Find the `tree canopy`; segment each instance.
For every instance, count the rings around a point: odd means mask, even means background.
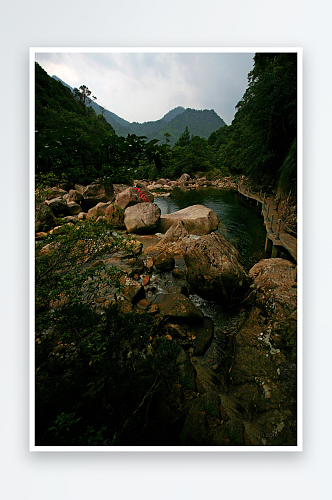
[[[133,133],[128,133],[126,137],[117,135],[105,118],[106,112],[97,116],[91,107],[91,92],[85,84],[73,92],[58,81],[52,78],[36,63],[36,178],[69,178],[82,183],[99,178],[109,179],[113,182],[129,182],[134,178],[156,178],[160,176],[175,178],[185,172],[194,175],[198,172],[204,172],[210,177],[214,175],[243,174],[250,177],[252,182],[266,189],[279,187],[285,192],[296,192],[297,160],[297,53],[256,53],[254,59],[254,68],[248,75],[248,87],[236,107],[236,112],[232,125],[226,126],[212,110],[201,112],[181,108],[170,121],[162,118],[163,128],[159,122],[148,122],[144,124],[133,124]],[[196,133],[196,118],[205,116],[207,128],[211,126],[211,119],[222,125],[205,138]],[[154,138],[148,140],[147,135],[138,132],[144,130],[151,132],[152,126]]]
[[[117,136],[111,126],[102,114],[97,116],[89,105],[91,92],[84,84],[72,92],[60,82],[53,79],[36,63],[36,91],[35,95],[36,123],[36,136],[35,140],[36,158],[35,166],[37,182],[55,180],[73,180],[77,182],[86,183],[98,178],[109,179],[113,182],[129,182],[136,175],[136,171],[141,163],[150,166],[152,162],[156,169],[160,169],[164,145],[159,145],[157,140],[151,140],[147,143],[147,137],[130,134],[125,138]]]
[[[248,76],[248,87],[243,97],[237,105],[234,119],[231,126],[220,129],[211,135],[208,142],[213,148],[221,165],[225,166],[235,173],[243,173],[251,177],[252,181],[265,186],[276,187],[281,176],[285,180],[281,184],[283,189],[290,189],[296,180],[296,146],[297,124],[297,53],[257,53],[254,59],[254,67]],[[291,185],[285,182],[286,178],[291,179]],[[293,160],[285,162],[290,154]],[[283,174],[284,169],[288,169],[288,175]]]

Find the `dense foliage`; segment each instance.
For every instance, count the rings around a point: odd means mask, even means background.
[[[49,77],[45,71],[36,63],[36,84],[35,107],[36,112],[35,169],[37,184],[44,181],[48,183],[69,180],[86,184],[96,179],[109,179],[113,182],[130,182],[135,174],[136,169],[141,163],[150,167],[152,163],[159,170],[164,149],[155,139],[147,142],[146,138],[129,133],[126,138],[117,136],[112,128],[103,115],[96,115],[91,106],[86,94],[89,90],[86,86],[82,86],[73,93],[58,81]]]
[[[179,107],[166,114],[161,120],[142,124],[113,121],[115,127],[123,127],[118,135],[104,117],[111,113],[104,109],[98,117],[92,108],[98,105],[87,97],[92,93],[83,85],[72,92],[58,81],[51,77],[36,63],[36,179],[50,181],[50,176],[57,180],[61,178],[69,178],[85,184],[96,178],[109,179],[113,182],[129,183],[135,178],[149,178],[168,177],[173,179],[185,172],[194,175],[201,171],[211,179],[215,176],[244,174],[250,177],[252,183],[265,189],[279,188],[286,194],[296,195],[297,157],[297,55],[292,53],[256,53],[254,60],[254,67],[248,76],[248,87],[243,97],[236,107],[237,111],[232,124],[228,126],[211,110],[198,111]]]
[[[248,87],[242,99],[236,106],[237,111],[231,126],[222,128],[211,135],[208,142],[213,148],[220,166],[228,168],[231,172],[249,175],[253,183],[268,188],[280,187],[287,195],[290,190],[295,194],[297,170],[296,153],[297,119],[297,55],[293,53],[257,53],[254,59],[254,69],[248,74]]]
[[[173,147],[187,125],[191,133],[207,139],[212,132],[225,125],[225,122],[216,114],[214,110],[197,110],[188,108],[186,109],[179,107],[170,111],[160,120],[141,123],[136,122],[123,124],[123,122],[118,122],[117,117],[105,115],[118,135],[125,136],[132,133],[146,136],[148,140],[156,138],[162,143],[165,143],[165,134],[169,134],[169,144]]]
[[[93,445],[160,444],[160,430],[157,414],[153,405],[157,394],[178,380],[178,346],[161,336],[162,326],[150,314],[124,313],[116,299],[121,292],[120,282],[121,270],[106,264],[112,253],[120,249],[134,251],[126,241],[115,234],[107,223],[89,220],[48,234],[45,239],[36,243],[35,279],[36,289],[35,363],[36,367],[36,445]],[[255,54],[255,67],[248,77],[248,87],[239,105],[233,122],[229,127],[223,124],[206,138],[194,127],[194,120],[203,113],[177,108],[164,117],[162,128],[154,121],[154,139],[131,131],[124,137],[117,134],[105,118],[106,112],[97,116],[93,109],[90,90],[84,85],[73,91],[51,77],[36,63],[36,114],[35,167],[37,187],[55,184],[64,179],[85,185],[98,178],[113,183],[131,183],[134,178],[156,179],[160,177],[178,178],[184,172],[194,176],[200,172],[210,178],[231,174],[249,176],[252,182],[265,188],[279,187],[283,192],[296,194],[297,148],[297,54]],[[96,298],[114,297],[101,312]],[[171,131],[170,124],[177,124],[176,135]],[[213,114],[206,112],[207,124]],[[292,347],[290,338],[286,341]]]
[[[176,359],[178,355],[178,346],[157,335],[162,329],[150,314],[123,313],[115,299],[101,310],[97,310],[97,297],[118,296],[121,292],[120,279],[122,272],[117,268],[107,265],[107,259],[115,250],[123,248],[130,252],[126,240],[113,234],[109,224],[87,221],[73,227],[65,226],[60,234],[48,234],[47,239],[36,244],[36,307],[35,352],[36,380],[35,388],[36,446],[63,445],[116,445],[139,444],[143,441],[153,443],[153,433],[157,425],[153,411],[149,411],[154,397],[161,389],[171,386],[177,379],[178,375]]]

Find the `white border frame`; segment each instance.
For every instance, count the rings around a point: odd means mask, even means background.
[[[29,306],[30,313],[29,323],[29,451],[36,452],[44,451],[61,452],[185,452],[283,452],[289,451],[298,452],[303,451],[303,49],[299,47],[157,47],[30,47],[29,56],[29,193]],[[297,293],[298,306],[297,313],[297,412],[297,446],[231,446],[227,447],[211,446],[184,446],[156,447],[148,446],[144,447],[120,446],[113,447],[95,446],[58,446],[35,446],[35,413],[34,409],[35,393],[35,362],[34,351],[35,343],[34,338],[35,316],[34,263],[34,226],[35,156],[34,138],[35,124],[35,53],[55,53],[53,52],[68,53],[246,53],[269,52],[296,52],[298,56],[297,103],[297,144],[298,166],[297,188],[298,206],[298,241],[297,250],[298,254]]]

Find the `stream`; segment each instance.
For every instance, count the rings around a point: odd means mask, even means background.
[[[216,233],[225,237],[241,254],[247,272],[260,260],[266,258],[264,249],[266,233],[261,212],[261,207],[254,204],[250,204],[245,200],[233,189],[204,188],[193,190],[174,189],[169,197],[156,196],[154,201],[160,209],[162,214],[168,214],[195,204],[201,204],[215,211],[219,219],[219,226]],[[189,299],[200,308],[204,315],[212,319],[214,324],[214,338],[211,345],[202,357],[192,357],[192,361],[201,378],[209,389],[218,382],[218,374],[223,372],[226,360],[229,340],[247,316],[245,309],[230,310],[211,301],[205,300],[195,294],[190,293]],[[156,273],[155,280],[158,284],[158,294],[177,283],[170,273]],[[183,271],[186,267],[182,258],[177,258],[175,266]]]

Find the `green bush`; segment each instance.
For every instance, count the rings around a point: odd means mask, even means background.
[[[36,445],[53,446],[65,446],[120,445],[137,442],[138,436],[152,428],[153,415],[151,403],[161,387],[170,387],[178,377],[177,357],[179,348],[176,344],[158,336],[160,324],[148,313],[122,314],[116,298],[121,289],[119,279],[122,273],[118,268],[107,266],[104,261],[110,253],[120,248],[128,249],[125,239],[114,235],[107,224],[88,221],[79,225],[67,227],[61,235],[50,235],[36,246],[36,284],[35,353],[36,381],[35,385]],[[104,307],[102,315],[94,306],[95,299],[102,294],[114,294],[115,300]]]

